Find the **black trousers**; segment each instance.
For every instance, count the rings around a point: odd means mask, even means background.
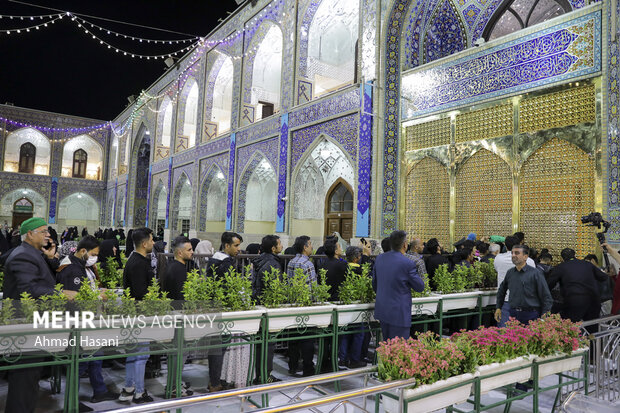
[[[314,339],[302,339],[289,342],[289,370],[296,370],[299,362],[300,354],[303,360],[303,375],[310,375],[314,374],[314,365],[313,361],[314,353]]]
[[[33,367],[23,369],[13,370],[8,373],[8,393],[4,411],[9,412],[30,413],[34,412],[36,406],[38,393],[38,382],[41,376],[42,367]]]
[[[576,294],[565,297],[564,307],[561,313],[563,318],[567,318],[574,322],[591,320],[597,318],[600,313],[600,300],[595,296],[587,294]]]

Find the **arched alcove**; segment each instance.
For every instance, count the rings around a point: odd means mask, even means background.
[[[227,203],[227,184],[224,173],[214,164],[206,175],[201,186],[200,199],[199,231],[216,232],[224,231],[225,226]]]
[[[213,80],[211,114],[211,122],[217,124],[217,135],[227,132],[231,126],[233,91],[234,69],[232,59],[226,55],[220,54],[210,76]]]
[[[177,141],[175,145],[175,152],[181,151],[195,146],[196,144],[198,117],[198,112],[199,90],[198,84],[194,78],[189,78],[181,91],[179,103],[179,123],[177,127],[178,131]]]
[[[117,136],[114,136],[110,150],[110,155],[108,164],[110,169],[110,177],[117,176],[118,172],[119,145],[119,140]]]
[[[275,232],[276,206],[277,193],[276,172],[274,167],[263,154],[257,152],[247,166],[240,179],[238,193],[238,219],[237,228],[239,232],[243,232],[257,234],[267,234]]]
[[[100,144],[88,135],[81,135],[73,138],[64,144],[63,150],[62,173],[62,177],[75,177],[98,180],[103,179],[103,149]],[[80,163],[86,161],[86,169],[84,172]],[[80,150],[87,154],[83,158],[83,153]],[[78,162],[79,166],[75,164]]]
[[[47,217],[48,213],[48,209],[47,196],[42,196],[39,192],[27,187],[21,187],[23,188],[16,189],[2,196],[0,203],[0,223],[6,221],[12,226],[16,214],[18,215],[25,212],[15,208],[15,203],[22,199],[28,199],[33,204],[33,208],[30,212],[30,216]]]
[[[557,263],[562,249],[567,247],[574,248],[579,258],[595,251],[596,241],[592,229],[582,224],[580,218],[595,210],[595,160],[580,148],[562,139],[553,138],[540,147],[524,162],[519,174],[520,222],[519,230],[526,234],[526,243],[548,248]]]
[[[160,228],[165,229],[166,211],[168,193],[167,189],[162,180],[159,180],[153,191],[153,196],[151,204],[151,214],[150,225],[154,230],[156,235]]]
[[[425,240],[435,237],[445,246],[449,245],[450,237],[450,220],[449,216],[450,202],[450,183],[447,168],[436,160],[429,157],[425,157],[414,165],[406,177],[405,213],[405,229],[410,236],[416,235]]]
[[[276,25],[272,23],[266,22],[270,26],[260,44],[253,59],[252,74],[251,104],[256,106],[255,120],[259,120],[267,117],[280,111],[280,93],[282,66],[282,59],[283,41],[281,29]]]
[[[129,203],[129,209],[127,219],[127,225],[134,227],[142,227],[146,225],[149,176],[150,161],[151,155],[151,145],[150,132],[144,124],[141,124],[135,137],[132,152],[130,174],[130,180],[129,197],[133,204]]]
[[[99,205],[97,201],[89,195],[81,192],[77,192],[67,196],[60,201],[58,208],[58,225],[61,229],[67,226],[77,226],[78,228],[87,227],[90,233],[93,233],[99,225]]]
[[[4,171],[11,172],[19,172],[20,168],[20,151],[23,145],[27,143],[33,145],[35,149],[35,153],[34,164],[32,169],[34,174],[43,175],[49,174],[51,147],[49,139],[42,133],[32,128],[24,128],[12,132],[7,136],[5,144]]]
[[[179,178],[173,188],[173,197],[171,203],[170,222],[170,226],[175,232],[175,234],[188,233],[192,226],[192,191],[191,182],[184,172]]]
[[[174,105],[169,97],[165,96],[162,100],[159,106],[157,118],[157,127],[154,152],[154,162],[168,157],[170,153],[170,147],[172,140],[172,134]]]
[[[502,234],[509,234],[513,233],[512,220],[512,173],[508,164],[497,155],[485,149],[481,149],[465,161],[458,170],[456,176],[456,204],[455,239],[459,239],[471,232],[485,235]]]
[[[322,135],[305,153],[298,164],[294,176],[292,207],[293,216],[292,225],[293,233],[303,233],[310,236],[320,237],[324,235],[324,224],[326,205],[326,196],[329,190],[337,180],[342,179],[355,193],[355,178],[354,169],[351,161],[339,145]]]
[[[299,59],[307,59],[301,70],[302,74],[313,83],[313,93],[315,97],[332,91],[355,81],[356,59],[356,51],[358,35],[359,5],[358,0],[323,0],[316,10],[308,30],[307,39],[307,56],[302,55]],[[310,6],[306,13],[312,13],[313,9]]]

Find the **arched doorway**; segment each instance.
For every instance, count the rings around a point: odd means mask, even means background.
[[[34,205],[32,201],[25,197],[16,200],[13,205],[12,224],[12,228],[16,228],[24,221],[28,219],[33,217]]]
[[[146,225],[149,176],[150,154],[151,148],[150,137],[144,128],[138,136],[142,135],[141,141],[137,150],[137,158],[135,172],[135,194],[133,210],[133,220],[131,225],[135,228],[142,227]]]
[[[352,190],[348,184],[343,179],[338,179],[330,188],[327,193],[325,204],[325,236],[329,235],[335,232],[339,233],[345,241],[349,242],[353,235],[353,195]]]

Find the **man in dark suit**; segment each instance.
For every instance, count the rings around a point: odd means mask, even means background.
[[[49,234],[46,221],[41,218],[33,217],[23,222],[20,228],[22,243],[13,250],[6,262],[5,266],[4,297],[19,301],[21,293],[26,292],[36,299],[44,295],[55,294],[55,288],[56,280],[43,256],[43,247],[49,243]],[[40,377],[42,368],[38,367],[19,369],[8,372],[9,388],[4,412],[33,412],[36,405],[38,386],[38,381]],[[73,291],[66,291],[63,293],[73,299],[77,293]]]
[[[392,232],[390,236],[390,245],[392,250],[378,256],[372,274],[372,280],[373,288],[377,294],[375,306],[375,318],[380,320],[383,338],[385,340],[397,337],[409,338],[411,323],[411,289],[419,293],[424,290],[424,282],[417,272],[416,264],[404,256],[407,249],[407,235],[405,231],[400,230]]]

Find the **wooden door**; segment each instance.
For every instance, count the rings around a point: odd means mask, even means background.
[[[339,233],[345,241],[349,242],[353,235],[353,195],[350,187],[343,179],[338,179],[327,192],[325,210],[325,236],[331,235],[335,232]]]

